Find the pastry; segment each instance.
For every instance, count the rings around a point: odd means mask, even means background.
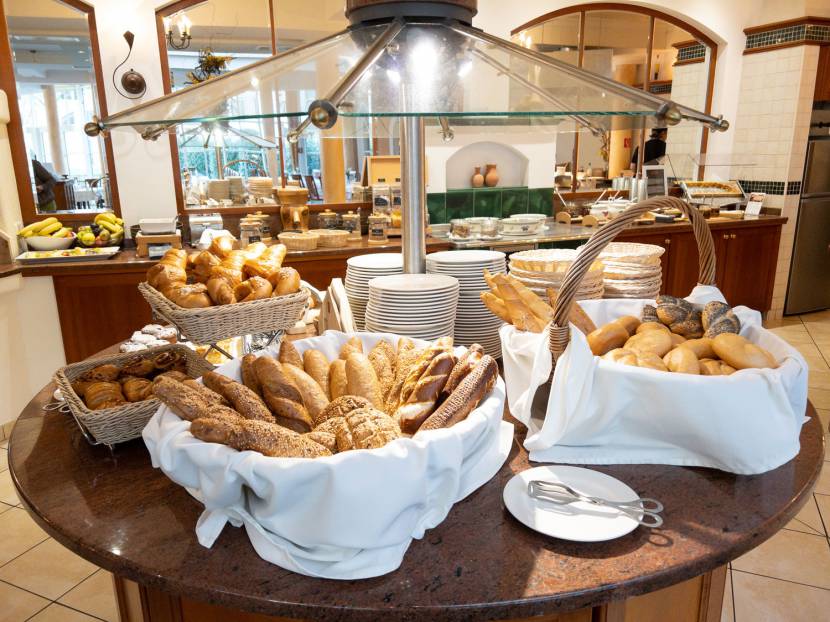
[[[279,296],[286,295],[298,292],[301,287],[301,279],[297,270],[291,267],[283,267],[268,277],[269,282],[273,285],[273,296]]]
[[[185,269],[180,267],[162,263],[158,263],[150,268],[147,273],[147,283],[162,293],[172,287],[186,284],[187,276]]]
[[[775,368],[779,365],[771,353],[741,336],[733,333],[726,332],[720,334],[713,338],[712,345],[715,354],[724,362],[737,370],[749,368]]]
[[[225,257],[234,249],[235,241],[231,236],[220,236],[213,239],[209,247],[209,251],[221,259]]]
[[[280,349],[278,355],[279,363],[292,365],[304,369],[303,359],[291,341],[283,337],[280,344]]]
[[[671,336],[665,331],[655,330],[651,330],[634,335],[624,342],[624,349],[632,350],[639,354],[644,353],[652,353],[662,357],[671,350],[673,346]]]
[[[329,372],[330,364],[327,358],[321,351],[314,349],[309,349],[304,351],[302,361],[305,372],[313,378],[325,393],[326,397],[330,399],[329,376]]]
[[[363,353],[363,347],[360,338],[356,336],[352,336],[342,347],[339,354],[339,358],[346,360],[351,353],[354,352]]]
[[[699,375],[700,373],[700,367],[698,358],[690,348],[676,347],[670,351],[662,358],[668,370],[672,372]]]
[[[451,353],[442,352],[430,361],[429,365],[418,380],[409,395],[405,403],[401,404],[392,416],[400,425],[402,431],[408,434],[415,434],[423,423],[436,408],[439,397],[456,362],[455,358]]]
[[[449,427],[466,418],[469,414],[490,391],[498,378],[498,366],[495,360],[489,355],[484,355],[478,363],[453,392],[421,426],[419,432],[427,430]]]
[[[263,356],[256,359],[254,363],[254,368],[262,387],[264,401],[270,409],[279,424],[297,432],[309,432],[313,426],[313,422],[303,402],[302,394],[278,361],[268,356]]]
[[[713,376],[718,375],[730,375],[736,371],[735,368],[722,361],[705,358],[699,361],[700,367],[700,374]]]
[[[587,335],[588,344],[591,350],[594,355],[601,356],[612,350],[623,346],[630,336],[628,331],[623,323],[617,321],[613,321],[593,331]]]
[[[233,291],[234,296],[238,302],[247,302],[257,300],[265,299],[270,297],[273,291],[272,285],[265,279],[261,277],[255,276],[247,280],[242,282],[235,287]]]
[[[188,387],[196,392],[209,403],[227,407],[229,406],[229,402],[219,393],[191,378],[180,381],[184,386]]]
[[[87,407],[91,410],[98,410],[120,406],[127,402],[122,390],[121,383],[114,381],[92,381],[86,388],[84,392],[84,400]]]
[[[484,354],[483,348],[478,344],[472,344],[462,356],[460,357],[450,373],[444,386],[441,395],[445,398],[451,394],[464,378],[468,375],[481,359]]]
[[[364,397],[370,401],[375,407],[380,409],[384,405],[379,382],[376,374],[367,356],[359,352],[353,351],[346,359],[345,369],[347,382],[347,394]]]
[[[702,312],[702,324],[704,331],[704,336],[712,338],[719,334],[726,332],[740,334],[740,321],[732,309],[725,303],[716,301],[712,301],[705,305]]]
[[[716,356],[712,347],[712,339],[705,337],[695,339],[691,339],[684,341],[681,345],[686,348],[691,349],[699,359],[714,359]]]
[[[389,442],[401,437],[401,431],[396,422],[387,414],[373,407],[356,409],[352,411],[344,417],[344,424],[338,428],[337,440],[338,447],[350,445],[352,449],[376,449],[384,446]]]
[[[153,335],[145,333],[141,331],[136,331],[130,336],[129,341],[146,345],[156,341],[156,337]]]
[[[156,367],[152,360],[144,357],[137,357],[127,362],[120,370],[120,374],[124,375],[140,377],[146,377],[153,373],[156,369]]]
[[[333,400],[347,394],[348,383],[346,373],[346,361],[338,358],[331,363],[329,370],[329,397]]]
[[[153,383],[149,380],[145,378],[135,377],[127,377],[121,384],[122,391],[127,401],[132,402],[142,401],[152,396]]]
[[[85,373],[80,377],[84,380],[93,381],[114,381],[118,378],[121,371],[120,368],[115,365],[109,364],[104,364],[93,368]]]
[[[352,395],[345,395],[331,401],[315,418],[314,423],[315,429],[329,420],[338,417],[343,417],[352,411],[361,408],[372,407],[371,402],[365,398]]]
[[[657,315],[660,321],[673,332],[682,335],[688,339],[703,337],[703,329],[701,311],[697,309],[690,303],[684,299],[666,295],[661,295],[656,298],[657,306]]]
[[[212,278],[207,283],[207,288],[208,294],[215,304],[220,305],[232,304],[237,302],[234,292],[234,287],[226,279],[220,278]]]
[[[152,357],[152,361],[157,371],[167,371],[174,370],[182,372],[186,372],[186,362],[182,354],[173,350],[167,350]]]
[[[315,380],[300,367],[293,365],[283,365],[283,370],[291,379],[299,390],[302,396],[302,401],[313,421],[314,421],[329,403],[329,401],[325,393]]]
[[[196,254],[192,262],[192,266],[191,275],[196,282],[205,283],[210,279],[212,268],[221,264],[221,260],[216,255],[206,250]]]
[[[210,442],[222,443],[241,451],[256,451],[270,457],[312,458],[332,455],[329,450],[307,437],[277,425],[262,421],[244,420],[235,423],[211,418],[200,418],[192,423],[190,430],[194,437]]]
[[[268,246],[263,242],[257,241],[248,244],[245,248],[241,251],[244,256],[246,260],[249,259],[255,259],[260,257],[268,250]]]
[[[253,354],[250,353],[243,356],[241,360],[241,373],[242,383],[259,396],[262,397],[262,388],[254,368],[254,363],[257,357]]]
[[[210,389],[222,395],[232,405],[234,409],[247,419],[260,420],[274,422],[274,417],[263,400],[253,391],[244,385],[216,372],[210,371],[201,376],[204,384]]]
[[[156,383],[162,379],[162,378],[166,378],[178,382],[182,382],[190,378],[187,374],[177,370],[169,370],[161,373],[154,377],[153,382]]]
[[[171,288],[163,292],[168,299],[175,304],[183,308],[193,309],[194,308],[205,308],[213,306],[213,302],[208,294],[206,285],[200,283],[196,283],[191,285],[182,285]]]
[[[288,249],[282,244],[277,244],[268,247],[258,257],[249,257],[244,264],[244,271],[251,277],[255,276],[267,279],[273,274],[279,271]]]

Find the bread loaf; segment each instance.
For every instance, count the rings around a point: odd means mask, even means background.
[[[262,388],[255,370],[254,368],[254,364],[256,360],[256,355],[250,353],[243,356],[241,360],[241,371],[242,383],[259,396],[262,397]]]
[[[775,368],[779,365],[771,353],[741,336],[733,333],[723,332],[712,339],[712,347],[715,354],[726,363],[737,370],[752,368]]]
[[[302,362],[305,372],[313,378],[321,388],[328,399],[330,399],[329,374],[330,363],[326,357],[321,351],[314,349],[308,349],[303,352]]]
[[[246,386],[214,371],[208,371],[201,378],[207,387],[223,396],[244,418],[263,421],[274,422],[274,417],[261,397]]]
[[[182,419],[189,421],[193,421],[199,418],[211,416],[216,416],[216,413],[225,413],[227,417],[242,419],[241,415],[232,409],[221,405],[213,404],[203,397],[201,393],[181,383],[169,378],[157,378],[154,382],[153,393],[158,398],[174,413]]]
[[[362,343],[359,337],[353,335],[342,347],[339,356],[342,359],[346,360],[351,353],[355,352],[359,353],[363,353],[363,348]]]
[[[484,350],[481,345],[473,343],[458,360],[448,377],[441,394],[443,400],[450,395],[460,383],[478,363],[484,355]]]
[[[280,349],[278,355],[279,362],[283,364],[289,364],[303,369],[304,365],[303,360],[293,343],[284,336],[280,344]]]
[[[393,416],[405,433],[414,434],[435,409],[440,395],[455,364],[456,360],[452,353],[442,352],[432,360],[427,368],[415,384],[414,389],[410,392],[406,402],[398,407]]]
[[[370,401],[375,407],[381,409],[383,404],[380,386],[377,376],[367,356],[359,352],[353,352],[348,355],[345,368],[347,383],[347,394],[363,397]]]
[[[299,432],[309,432],[312,427],[312,420],[303,402],[302,394],[278,361],[268,356],[260,356],[254,363],[254,368],[262,388],[263,399],[273,414],[277,423],[292,430]]]
[[[191,433],[197,438],[210,442],[220,442],[241,451],[256,451],[270,457],[314,458],[331,455],[330,451],[310,438],[277,425],[262,421],[245,420],[235,423],[209,418],[201,418],[191,423]]]
[[[568,321],[573,324],[582,332],[587,335],[596,330],[597,327],[578,302],[574,301],[571,306],[568,317]],[[555,307],[558,296],[558,292],[552,288],[547,288],[546,291],[551,308]]]
[[[194,379],[189,378],[181,381],[183,385],[195,391],[209,403],[229,407],[229,402],[219,393],[208,388]]]
[[[346,361],[338,358],[332,361],[329,370],[329,395],[332,400],[348,394],[348,383],[346,373]]]
[[[312,419],[313,422],[329,403],[327,396],[315,380],[300,367],[293,365],[284,365],[283,369],[298,388],[302,396],[303,403]]]
[[[433,429],[451,426],[464,419],[477,407],[479,403],[490,392],[498,377],[498,366],[495,360],[489,355],[484,355],[478,363],[453,392],[441,405],[420,427],[418,433]]]
[[[507,323],[512,323],[512,319],[505,303],[502,299],[491,293],[483,290],[479,295],[481,300],[489,310],[503,321]]]

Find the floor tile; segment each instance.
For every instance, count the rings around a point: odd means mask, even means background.
[[[809,387],[808,390],[808,397],[815,407],[825,410],[830,409],[830,389],[822,389]]]
[[[49,605],[49,601],[35,595],[29,593],[7,584],[0,582],[0,615],[0,622],[22,622]]]
[[[824,525],[826,529],[830,528],[830,495],[814,494],[815,500]]]
[[[823,431],[826,433],[830,430],[830,410],[826,409],[816,409],[820,420]],[[825,459],[829,459],[830,456],[825,455]]]
[[[817,346],[813,344],[801,343],[794,343],[793,345],[804,357],[809,366],[810,370],[828,371],[830,368],[821,352]]]
[[[826,536],[827,535],[818,510],[817,502],[811,494],[811,497],[802,509],[792,521],[785,526],[788,529],[814,535]]]
[[[727,573],[725,590],[721,616],[721,622],[734,622],[734,609],[732,595],[732,572],[731,570]]]
[[[734,599],[736,622],[813,622],[824,619],[830,606],[830,590],[819,589],[737,571],[733,571]]]
[[[772,332],[789,343],[794,344],[800,343],[809,344],[813,344],[813,340],[807,329],[802,324],[797,325],[785,326],[769,329]]]
[[[20,503],[15,489],[11,479],[10,472],[7,470],[0,472],[0,502],[6,503],[12,505],[17,505]]]
[[[76,555],[51,538],[33,548],[0,568],[0,579],[53,600],[58,598],[95,572],[97,567]]]
[[[104,570],[99,570],[59,599],[58,602],[110,622],[118,622],[118,609],[114,589],[112,575]]]
[[[87,615],[55,603],[53,603],[26,622],[96,622],[96,619]]]
[[[0,472],[8,470],[8,454],[6,450],[0,450]]]
[[[11,508],[0,513],[0,566],[8,562],[48,539],[47,535],[31,518],[26,511],[20,508]]]
[[[768,320],[763,322],[764,327],[770,329],[791,326],[799,326],[803,325],[802,320],[797,316],[788,316],[773,320]]]
[[[810,370],[809,374],[808,385],[809,387],[814,388],[830,390],[830,371],[814,370]]]
[[[815,487],[814,492],[825,495],[830,495],[830,463],[825,459],[822,469]],[[827,454],[824,458],[828,458]]]
[[[732,562],[733,569],[824,588],[830,590],[830,547],[828,547],[826,538],[793,531],[782,530],[758,547]]]

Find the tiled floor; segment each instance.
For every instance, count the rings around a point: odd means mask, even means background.
[[[19,505],[8,472],[6,440],[0,443],[0,622],[86,622],[101,620],[117,622],[118,616],[110,574],[81,559],[47,536]],[[820,481],[807,505],[787,527],[759,547],[730,564],[722,622],[812,622],[826,618],[830,604],[830,462],[826,460]],[[801,351],[810,363],[809,396],[817,409],[825,432],[830,424],[830,310],[783,320],[770,328]]]

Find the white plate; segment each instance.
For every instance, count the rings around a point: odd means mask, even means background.
[[[352,257],[347,260],[347,266],[355,268],[378,269],[382,269],[387,270],[391,268],[395,268],[402,269],[403,263],[403,259],[401,253],[371,253]]]
[[[402,274],[377,277],[370,282],[370,288],[395,292],[405,291],[418,293],[451,291],[458,288],[458,281],[453,277],[437,274]]]
[[[445,263],[462,263],[460,264],[470,263],[491,262],[505,259],[506,255],[500,251],[482,250],[451,250],[449,251],[442,251],[428,254],[426,258],[429,261],[435,261]]]
[[[613,501],[630,501],[639,497],[630,487],[615,478],[600,472],[578,467],[556,465],[532,468],[515,475],[504,488],[503,498],[508,511],[523,524],[543,534],[566,540],[585,542],[594,542],[610,540],[626,535],[638,527],[638,522],[614,509],[595,506],[584,502],[578,502],[567,505],[558,505],[533,499],[527,494],[527,484],[533,480],[539,480],[564,483],[578,491],[588,495],[600,497]]]

